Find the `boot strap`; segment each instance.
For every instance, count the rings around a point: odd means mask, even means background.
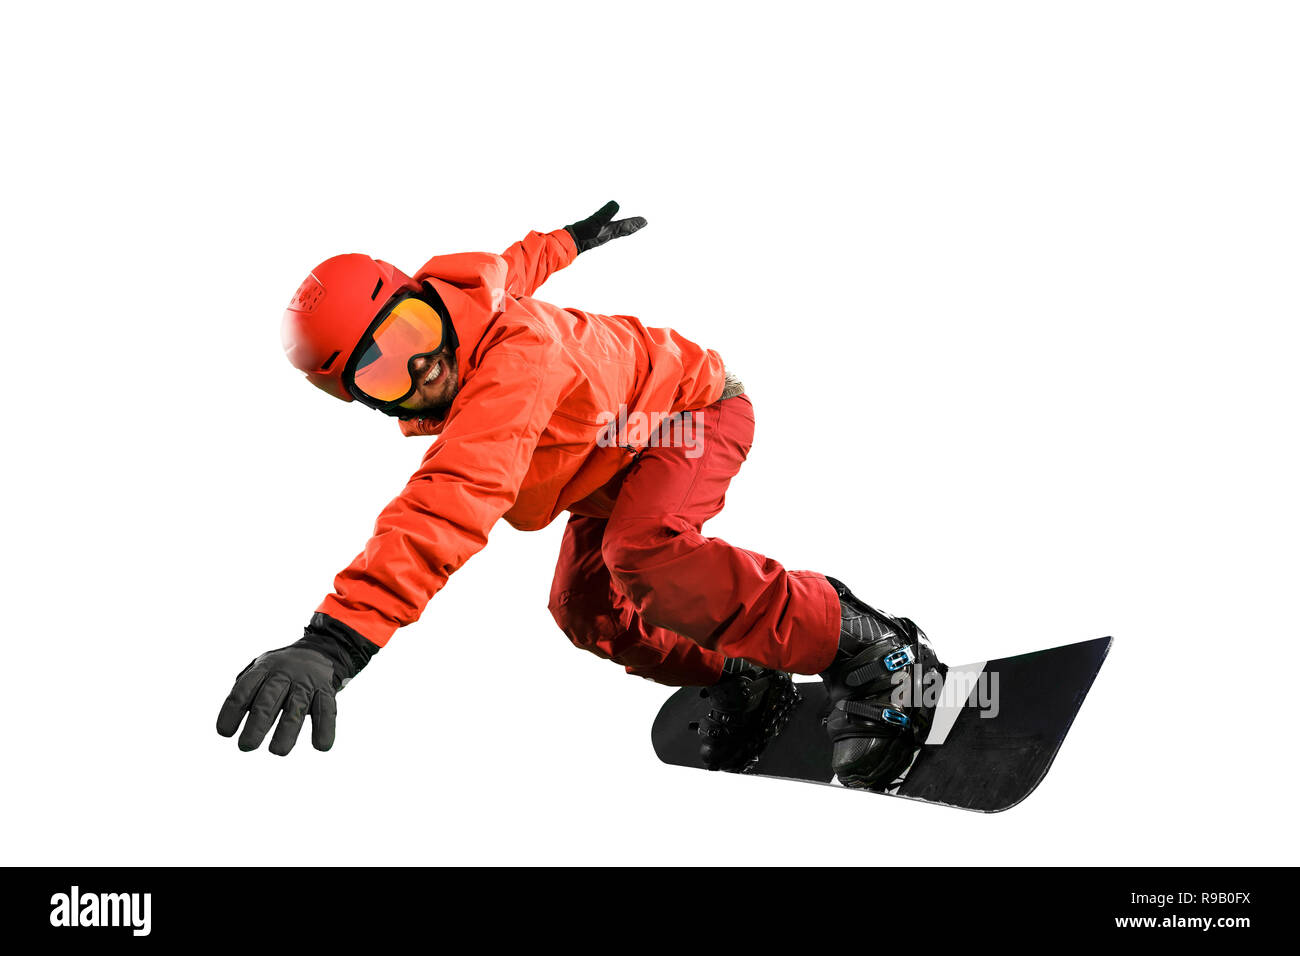
[[[911,722],[908,716],[902,711],[896,708],[885,706],[868,701],[841,700],[836,704],[836,708],[850,715],[866,718],[889,726],[900,732],[909,729]]]
[[[893,674],[916,661],[917,657],[912,645],[905,645],[880,658],[868,662],[852,669],[846,674],[845,683],[850,687],[859,687]],[[870,656],[874,653],[870,649],[861,653],[859,657]]]

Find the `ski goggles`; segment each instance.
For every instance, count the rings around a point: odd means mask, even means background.
[[[410,368],[411,359],[423,355],[430,355],[455,344],[450,324],[442,310],[422,294],[407,294],[397,299],[380,313],[354,350],[344,374],[349,390],[357,399],[374,408],[392,407],[407,399],[416,391],[417,385]]]

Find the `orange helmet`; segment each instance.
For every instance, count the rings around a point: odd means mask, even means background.
[[[398,296],[420,293],[421,285],[390,264],[363,254],[338,255],[318,265],[301,284],[289,303],[282,320],[282,343],[289,361],[313,384],[335,397],[349,402],[354,400],[349,360],[380,315],[390,309]]]

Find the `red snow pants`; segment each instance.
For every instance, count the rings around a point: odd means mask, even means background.
[[[701,534],[701,525],[723,508],[726,489],[749,453],[755,421],[751,401],[742,394],[688,413],[687,439],[645,448],[627,470],[602,492],[612,501],[607,518],[574,513],[567,523],[548,605],[558,625],[576,646],[624,665],[629,673],[674,686],[710,685],[718,681],[725,658],[744,658],[764,666],[804,674],[816,674],[830,665],[838,644],[840,613],[836,592],[820,573],[786,570],[774,560]]]

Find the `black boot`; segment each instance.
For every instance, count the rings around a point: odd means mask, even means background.
[[[920,629],[909,619],[890,617],[858,600],[841,582],[828,578],[840,598],[841,626],[839,649],[830,667],[821,674],[832,707],[825,726],[832,741],[832,767],[843,786],[855,788],[881,788],[887,786],[909,766],[916,748],[926,738],[933,716],[933,702],[915,698],[915,667],[922,667],[922,677],[933,681],[931,674],[937,671],[940,677],[946,672]]]
[[[780,732],[800,698],[789,674],[762,667],[746,660],[728,659],[722,676],[716,685],[701,689],[701,696],[709,699],[712,706],[707,716],[693,726],[701,736],[700,755],[707,769],[744,772],[752,768],[769,740]]]

